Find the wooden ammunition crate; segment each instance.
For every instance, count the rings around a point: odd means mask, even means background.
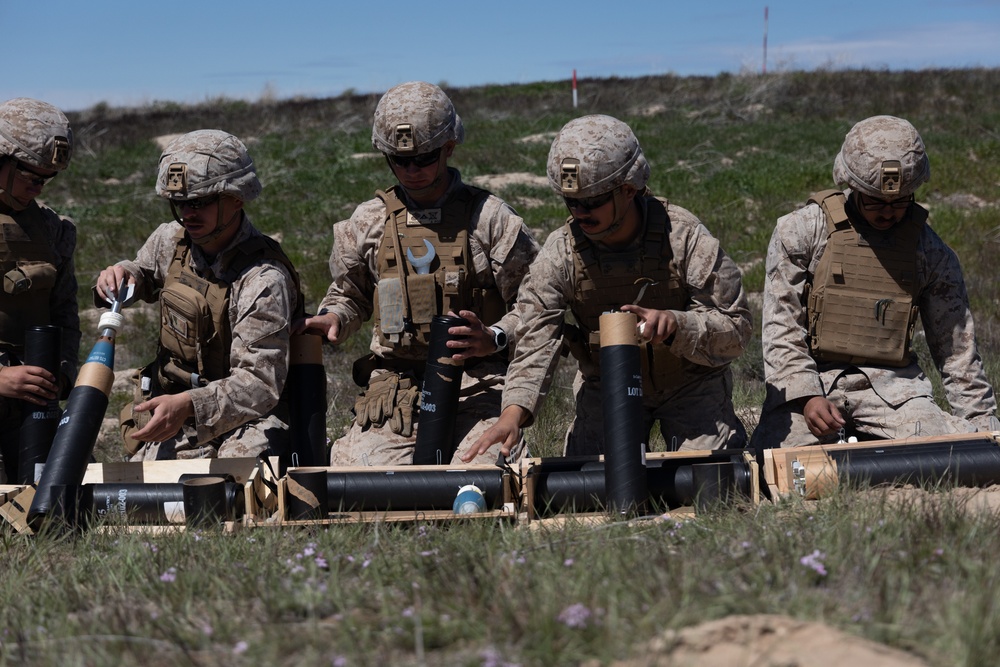
[[[790,448],[763,450],[764,476],[772,498],[794,495],[814,500],[838,485],[837,462],[828,455],[833,452],[855,449],[888,448],[907,445],[926,444],[940,444],[957,441],[978,441],[1000,445],[1000,433],[965,433],[925,437],[913,437],[891,440],[876,440],[851,443],[841,443]]]
[[[540,471],[548,467],[565,464],[574,465],[603,462],[604,456],[590,457],[562,457],[526,458],[521,463],[521,495],[519,503],[519,521],[527,523],[542,521],[564,522],[569,514],[575,520],[598,521],[602,518],[610,518],[608,511],[588,512],[570,512],[560,513],[554,516],[539,517],[536,506]],[[695,460],[704,458],[706,463],[711,462],[722,463],[722,459],[709,461],[715,457],[737,454],[747,466],[749,477],[749,501],[754,504],[760,503],[760,465],[751,452],[743,450],[734,450],[722,452],[708,450],[700,451],[670,452],[658,452],[646,453],[645,462],[667,461],[673,459],[690,459]],[[696,509],[688,504],[668,510],[667,515],[674,517],[689,517],[694,515]]]
[[[332,507],[327,519],[305,520],[288,520],[287,474],[276,480],[267,480],[268,471],[258,471],[248,486],[246,496],[253,505],[252,512],[248,511],[248,523],[260,526],[303,526],[345,523],[398,522],[441,522],[483,519],[497,519],[515,521],[517,516],[516,504],[520,494],[519,478],[515,471],[509,471],[502,476],[502,507],[475,514],[456,515],[449,509],[427,509],[356,511],[338,511]],[[347,473],[355,472],[392,474],[398,471],[417,472],[424,470],[431,471],[450,471],[456,474],[456,481],[461,482],[460,471],[496,471],[497,467],[489,465],[447,466],[410,466],[359,467],[325,467],[328,472]],[[256,489],[252,494],[250,486]]]
[[[226,458],[222,459],[203,459],[100,463],[89,464],[84,474],[82,484],[110,484],[119,483],[138,484],[177,483],[182,476],[188,474],[232,476],[235,482],[244,486],[244,496],[243,517],[236,521],[225,522],[225,529],[231,530],[246,522],[253,505],[248,498],[248,483],[258,465],[257,458]],[[34,486],[0,485],[0,516],[19,531],[31,533],[25,519],[34,494]],[[140,525],[128,526],[129,530],[156,532],[164,530],[182,530],[186,527],[182,524],[165,523],[161,525]]]

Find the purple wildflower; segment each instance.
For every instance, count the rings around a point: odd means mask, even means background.
[[[823,562],[827,554],[821,552],[815,549],[812,553],[800,558],[800,563],[805,566],[813,570],[821,576],[827,576],[827,571]]]
[[[557,620],[570,628],[586,628],[592,614],[591,610],[581,603],[576,603],[567,607],[558,615]]]

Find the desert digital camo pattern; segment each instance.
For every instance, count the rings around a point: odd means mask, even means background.
[[[743,352],[752,333],[752,322],[739,270],[717,241],[691,212],[672,204],[667,207],[671,225],[669,240],[678,270],[690,297],[687,309],[674,311],[679,326],[668,351],[705,369],[669,391],[643,397],[647,425],[658,419],[667,444],[680,449],[706,449],[743,445],[746,435],[731,402],[732,379],[729,364]],[[518,333],[519,339],[504,391],[503,407],[517,404],[536,416],[549,388],[560,354],[565,311],[573,308],[577,289],[572,237],[565,226],[551,233],[518,292],[517,311],[522,323]],[[568,437],[568,454],[594,453],[602,447],[600,384],[595,365],[581,361],[575,383],[578,399],[577,415]],[[644,219],[647,204],[644,198],[636,198]],[[657,304],[644,302],[642,306],[655,308]],[[643,244],[643,236],[633,243]]]
[[[380,99],[374,115],[372,134],[372,142],[375,150],[392,155],[414,155],[428,153],[451,141],[460,144],[464,141],[464,124],[447,95],[436,85],[419,81],[414,81],[397,85],[385,93]]]
[[[319,307],[337,315],[340,323],[340,338],[344,339],[355,332],[373,315],[375,289],[380,277],[377,262],[377,252],[383,238],[386,209],[381,199],[374,198],[359,205],[348,220],[337,222],[334,227],[334,242],[329,261],[332,282]],[[490,195],[471,218],[469,242],[475,274],[474,284],[481,287],[496,286],[505,302],[512,302],[523,277],[538,251],[538,246],[527,227],[513,209],[496,196]],[[449,167],[451,182],[448,190],[434,208],[438,207],[459,189],[464,187],[459,171]],[[389,359],[395,356],[395,348],[380,345],[377,337],[373,336],[370,349],[380,357]],[[497,324],[512,336],[517,326],[516,314],[508,313]],[[406,202],[412,210],[420,210],[411,202]]]
[[[840,187],[847,187],[870,196],[882,199],[904,198],[912,194],[919,186],[930,179],[930,168],[923,141],[916,129],[906,120],[891,116],[880,115],[869,118],[855,124],[846,136],[840,152],[836,156],[833,169],[833,179]],[[882,171],[887,161],[899,161],[901,171],[898,192],[888,196],[882,190]]]
[[[972,315],[958,257],[927,224],[917,245],[916,265],[918,305],[926,341],[939,370],[953,415],[941,410],[934,402],[932,385],[915,361],[908,366],[897,368],[817,362],[809,355],[805,290],[827,245],[826,219],[819,205],[811,204],[779,219],[770,241],[767,255],[762,327],[763,351],[767,392],[762,418],[753,435],[754,446],[798,446],[818,443],[806,426],[796,399],[824,395],[836,405],[859,433],[882,438],[901,438],[918,433],[925,436],[988,429],[997,405],[986,376],[976,345]],[[823,443],[837,440],[836,434],[821,439]]]
[[[589,115],[569,122],[561,130],[551,146],[547,161],[547,172],[550,185],[557,194],[578,198],[586,198],[604,194],[626,183],[631,185],[641,192],[648,181],[650,169],[637,139],[628,125],[612,117],[603,115]],[[568,183],[562,169],[568,159],[578,163],[578,179],[571,179]]]
[[[73,219],[61,215],[44,204],[33,200],[25,210],[0,216],[0,260],[6,261],[8,242],[25,241],[24,234],[17,221],[30,216],[40,224],[42,234],[55,260],[56,276],[54,285],[44,292],[32,293],[33,297],[47,303],[48,319],[45,323],[59,326],[62,330],[61,355],[61,372],[69,382],[69,387],[75,381],[81,335],[77,299],[78,286],[75,271],[74,254],[77,238],[77,230]],[[23,351],[24,329],[43,322],[22,322],[10,323],[17,326],[17,331],[0,331],[0,341],[15,341],[15,346],[9,350],[19,354]],[[0,288],[0,309],[6,296]],[[10,257],[8,261],[15,262],[16,258]],[[5,263],[1,274],[7,271]]]
[[[10,341],[6,344],[0,343],[0,365],[11,365],[11,354],[18,358],[23,352],[24,331],[27,327],[45,323],[61,327],[60,372],[65,378],[66,388],[72,387],[76,377],[81,336],[77,297],[77,284],[73,255],[76,243],[76,227],[71,219],[60,215],[44,204],[32,201],[25,210],[0,216],[0,256],[6,255],[7,242],[25,240],[17,220],[29,216],[41,221],[43,233],[56,261],[56,279],[51,289],[33,294],[31,298],[44,301],[48,311],[46,322],[13,321],[1,316],[0,321],[17,329],[0,331],[0,341]],[[8,431],[20,427],[20,401],[0,397],[0,440],[6,440]],[[0,310],[4,307],[5,295],[0,288]],[[4,262],[1,274],[7,270]]]
[[[334,227],[334,243],[330,258],[331,284],[320,306],[335,314],[339,319],[341,340],[353,334],[373,315],[375,290],[380,277],[377,264],[378,249],[384,235],[386,210],[382,200],[375,198],[359,205],[349,220],[338,222]],[[477,287],[495,286],[506,303],[512,302],[523,277],[538,251],[538,246],[521,219],[511,207],[491,194],[474,213],[469,223],[470,234],[469,243],[475,275],[473,281]],[[455,434],[467,433],[461,439],[458,451],[463,453],[497,417],[506,363],[478,359],[476,364],[467,364]],[[330,462],[339,465],[380,465],[411,461],[415,436],[404,438],[391,432],[387,426],[363,431],[355,424],[348,435],[334,443]],[[370,349],[390,367],[401,351],[381,344],[374,334]],[[509,312],[496,324],[507,332],[512,346],[517,325],[517,315]],[[451,184],[436,208],[464,186],[457,170],[449,167]],[[472,422],[484,420],[486,424],[481,428]],[[500,447],[496,447],[491,463],[495,461]],[[460,426],[467,421],[468,429]]]
[[[16,98],[0,104],[0,155],[11,156],[21,162],[39,169],[61,171],[67,167],[72,155],[73,137],[67,117],[58,109],[50,104],[29,98]]]
[[[237,137],[219,130],[197,130],[175,138],[166,146],[160,157],[156,187],[156,195],[175,201],[198,198],[220,194],[227,194],[248,203],[257,198],[261,192],[262,186],[256,174],[254,163],[245,146]],[[183,164],[186,176],[180,177],[178,169]]]
[[[61,216],[52,209],[36,201],[17,201],[10,195],[16,175],[15,169],[8,169],[8,176],[0,185],[0,278],[25,260],[39,262],[45,255],[46,272],[55,270],[54,283],[47,277],[45,286],[40,288],[36,279],[25,293],[8,295],[0,285],[0,366],[11,366],[22,355],[25,329],[33,325],[51,324],[61,327],[60,371],[66,391],[75,381],[81,335],[76,294],[77,283],[73,258],[76,242],[76,227],[71,219]],[[0,161],[15,161],[44,172],[64,170],[70,162],[73,146],[73,136],[66,116],[51,104],[28,98],[16,98],[0,103]],[[16,433],[21,423],[21,401],[0,397],[0,446],[17,448]],[[0,482],[5,477],[0,452]],[[22,249],[33,257],[21,256]]]
[[[246,456],[256,456],[268,447],[267,437],[276,437],[288,427],[271,413],[277,404],[286,380],[289,343],[289,325],[297,295],[294,281],[285,266],[277,261],[263,259],[235,278],[224,274],[219,258],[229,249],[250,238],[261,235],[244,212],[239,231],[231,243],[210,263],[198,246],[192,246],[192,266],[201,277],[231,280],[230,313],[233,343],[230,355],[230,376],[209,382],[207,386],[188,390],[194,405],[194,421],[172,440],[158,444],[148,444],[133,460]],[[162,288],[174,253],[175,236],[182,227],[176,221],[159,226],[140,249],[135,260],[118,263],[137,280],[136,294],[148,303],[155,300],[156,290]]]
[[[453,439],[457,446],[453,460],[441,462],[445,464],[465,465],[459,458],[499,418],[501,394],[506,364],[492,361],[481,362],[484,367],[474,376],[466,372],[463,376],[459,406],[455,419]],[[419,426],[419,417],[413,422],[413,433],[408,438],[392,432],[388,424],[380,427],[373,426],[365,429],[353,422],[345,435],[334,442],[331,451],[330,464],[336,466],[380,466],[412,464],[414,447]],[[471,464],[496,464],[500,450],[500,445],[494,445],[487,452],[476,457]],[[513,449],[508,459],[512,461],[520,459],[523,453],[523,442]]]

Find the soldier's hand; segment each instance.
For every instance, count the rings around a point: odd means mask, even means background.
[[[133,411],[143,412],[150,411],[152,415],[148,423],[141,429],[134,431],[131,435],[135,440],[143,442],[160,442],[175,436],[181,429],[185,421],[194,415],[193,403],[189,393],[185,391],[177,394],[157,396],[134,406]]]
[[[57,398],[59,389],[56,376],[43,368],[36,366],[22,365],[20,366],[0,366],[0,396],[13,399],[24,400],[37,405],[46,405],[49,401]]]
[[[640,339],[656,344],[668,340],[676,333],[678,325],[675,313],[669,310],[648,309],[635,305],[628,304],[621,307],[621,311],[634,313],[639,320],[639,335]]]
[[[527,419],[528,411],[518,405],[512,405],[505,408],[496,422],[464,453],[459,457],[463,462],[468,463],[486,452],[495,444],[500,443],[503,456],[508,457],[512,449],[518,442],[520,438],[520,426]]]
[[[117,299],[117,290],[124,278],[128,277],[128,284],[135,284],[135,278],[122,267],[117,265],[106,267],[99,275],[96,282],[96,288],[100,296],[110,303]]]
[[[835,405],[823,396],[813,396],[804,404],[802,413],[807,426],[812,434],[819,437],[835,432],[847,423]]]
[[[292,324],[291,333],[296,334],[308,334],[324,336],[331,344],[338,344],[342,342],[339,336],[340,328],[339,317],[334,313],[329,312],[317,315],[296,320]]]
[[[457,316],[463,317],[469,321],[469,325],[455,326],[449,328],[448,332],[453,336],[460,336],[464,338],[453,340],[448,340],[446,346],[455,350],[452,359],[457,360],[464,360],[474,357],[482,357],[494,353],[496,349],[492,332],[482,322],[473,311],[461,310]],[[456,316],[453,311],[448,311],[450,316]]]

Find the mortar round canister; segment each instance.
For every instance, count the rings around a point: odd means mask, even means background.
[[[456,514],[471,514],[485,512],[487,508],[485,498],[483,491],[476,486],[469,484],[461,487],[458,492],[453,505],[453,512]]]

